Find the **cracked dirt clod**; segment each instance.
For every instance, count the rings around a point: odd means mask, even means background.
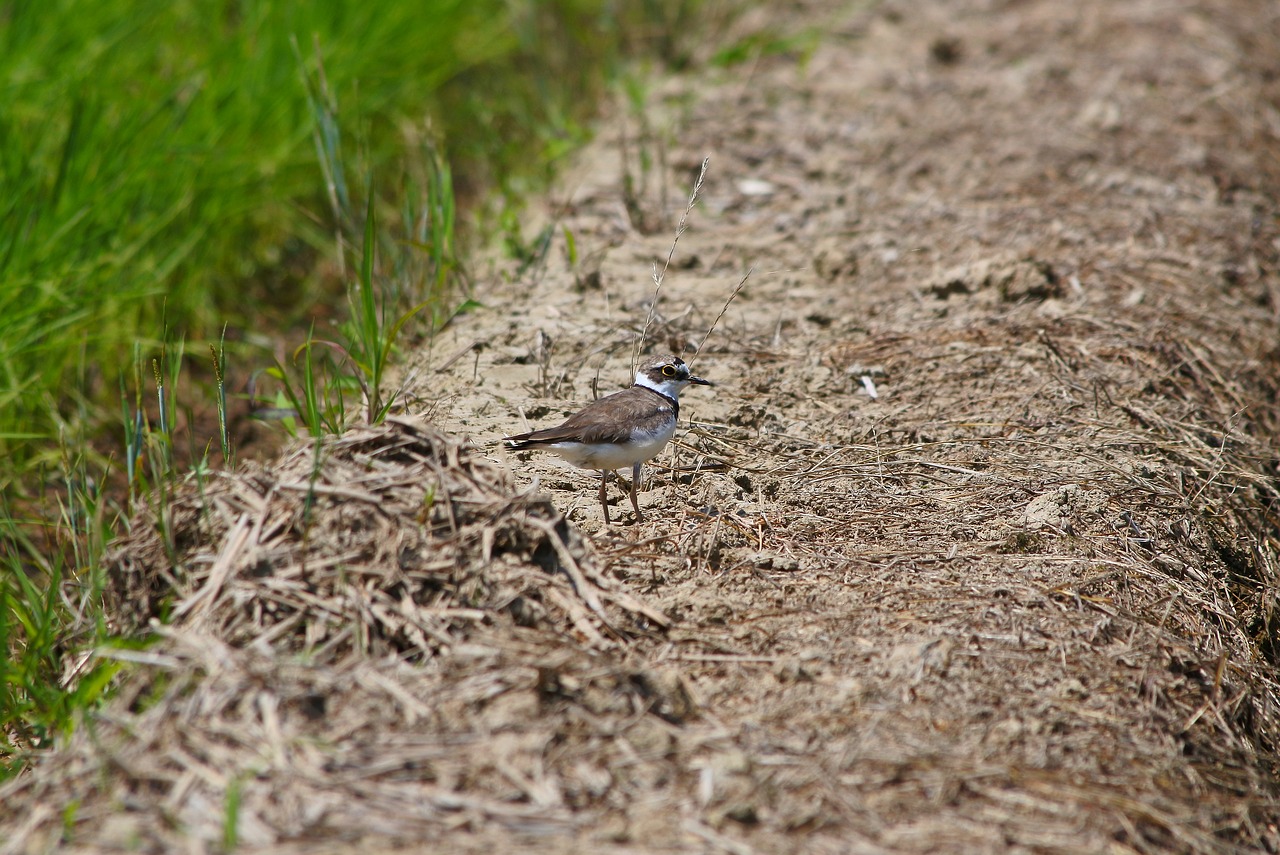
[[[1099,512],[1107,505],[1108,497],[1103,491],[1082,489],[1078,484],[1067,484],[1035,498],[1028,504],[1023,516],[1023,522],[1029,531],[1038,531],[1047,527],[1061,531],[1069,531],[1086,515]]]

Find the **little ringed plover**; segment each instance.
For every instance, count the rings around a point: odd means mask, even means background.
[[[643,520],[636,493],[643,462],[654,458],[674,435],[679,409],[678,393],[690,384],[712,386],[711,382],[692,375],[683,360],[673,355],[663,355],[640,365],[631,387],[596,400],[583,408],[558,426],[502,438],[512,450],[543,449],[553,452],[577,467],[601,471],[601,482],[599,495],[606,523],[611,523],[606,497],[606,480],[609,471],[632,466],[630,497],[638,522]]]

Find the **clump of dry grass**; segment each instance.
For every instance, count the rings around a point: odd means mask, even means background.
[[[662,631],[669,619],[601,574],[595,555],[545,497],[514,492],[505,473],[469,447],[413,420],[395,419],[321,443],[298,444],[273,465],[251,465],[177,497],[169,515],[174,555],[146,518],[111,553],[113,604],[121,628],[151,624],[161,640],[147,651],[100,651],[138,664],[110,708],[2,791],[5,803],[33,806],[20,823],[6,824],[9,850],[123,846],[165,851],[187,846],[275,845],[290,839],[344,839],[352,835],[416,841],[469,826],[521,837],[571,833],[578,827],[571,806],[601,799],[613,786],[600,757],[622,764],[657,721],[678,722],[697,716],[696,705],[680,677],[626,659],[635,639]],[[554,773],[543,751],[559,743]],[[617,776],[621,788],[641,767]]]
[[[596,647],[607,647],[617,639],[666,624],[665,618],[599,575],[589,549],[546,499],[531,492],[515,495],[505,473],[470,448],[407,419],[391,419],[385,427],[355,430],[339,438],[298,445],[273,467],[253,466],[177,497],[169,515],[178,554],[169,556],[155,526],[142,523],[109,555],[111,611],[126,626],[139,627],[169,609],[178,627],[213,635],[232,645],[307,651],[325,661],[353,650],[422,659],[466,639],[474,626],[503,619],[527,628],[568,630]]]
[[[449,833],[449,851],[474,851],[473,832],[531,841],[588,830],[576,809],[613,801],[639,789],[663,760],[645,754],[668,739],[665,730],[697,713],[680,677],[591,652],[573,631],[502,631],[479,623],[467,641],[423,667],[393,655],[372,658],[353,652],[319,666],[304,656],[282,656],[259,646],[237,647],[203,631],[165,628],[160,646],[135,658],[145,663],[124,686],[110,713],[95,719],[59,751],[41,757],[34,772],[0,789],[6,805],[27,805],[26,812],[5,819],[6,851],[178,851],[196,846],[222,849],[326,845],[340,847],[360,838],[420,847]]]

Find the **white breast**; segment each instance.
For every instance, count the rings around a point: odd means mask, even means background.
[[[583,468],[602,470],[613,470],[627,468],[650,459],[659,454],[675,433],[675,422],[673,418],[668,424],[659,430],[648,432],[633,430],[630,444],[561,442],[545,445],[546,449],[555,453],[574,465]]]

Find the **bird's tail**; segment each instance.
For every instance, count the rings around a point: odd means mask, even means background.
[[[509,449],[516,450],[522,450],[532,446],[536,443],[531,441],[532,433],[528,433],[519,435],[503,437],[502,441]]]

